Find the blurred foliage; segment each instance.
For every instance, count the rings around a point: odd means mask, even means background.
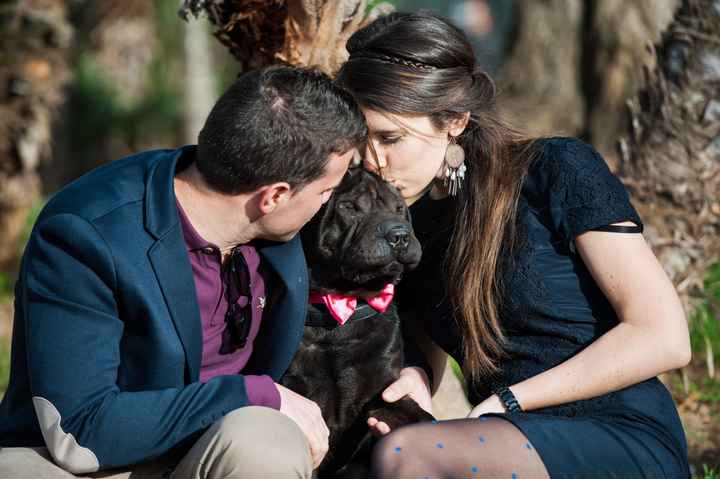
[[[714,468],[709,467],[708,465],[704,464],[702,473],[699,477],[703,479],[720,479],[720,472],[719,472]]]
[[[44,205],[45,201],[43,200],[34,205],[28,214],[25,220],[25,224],[18,245],[18,251],[20,255],[24,249],[37,218]],[[14,276],[7,272],[0,271],[0,303],[13,301],[14,289],[15,280]]]
[[[448,360],[450,364],[451,369],[453,372],[455,376],[460,382],[464,384],[465,382],[464,375],[460,366],[459,365],[452,357],[448,356]]]
[[[707,378],[717,384],[715,398],[720,392],[720,379],[716,370],[720,362],[720,262],[710,268],[704,282],[705,299],[691,316],[690,321],[690,334],[692,348],[697,357],[702,357],[708,370],[708,377],[713,373],[715,377]]]
[[[13,297],[14,280],[10,274],[4,272],[0,272],[0,303],[5,302],[11,301]]]
[[[720,405],[720,381],[718,380],[707,377],[703,377],[697,380],[693,380],[689,381],[688,386],[687,395],[696,397],[698,401],[716,406]],[[672,385],[674,390],[681,391],[684,389],[682,378],[677,375],[672,377]],[[715,411],[711,409],[711,414]]]
[[[0,398],[1,398],[8,385],[10,370],[10,352],[8,344],[0,338]]]
[[[94,144],[113,135],[123,136],[131,146],[141,143],[142,138],[168,135],[172,136],[181,126],[181,92],[170,80],[166,65],[156,59],[151,66],[151,83],[147,95],[134,105],[124,106],[116,98],[116,93],[112,84],[97,67],[89,54],[83,54],[77,62],[70,100],[72,113],[68,123],[72,144],[82,148],[73,148],[73,152],[83,151],[92,153]]]
[[[88,49],[88,39],[80,35],[77,41],[76,50],[81,52],[75,61],[73,81],[70,85],[63,126],[69,165],[69,178],[61,178],[61,184],[106,161],[115,159],[114,151],[120,144],[121,154],[158,146],[172,146],[181,139],[182,125],[182,86],[183,25],[177,16],[177,3],[173,0],[155,0],[156,50],[149,68],[148,83],[144,96],[131,104],[123,104],[113,83],[95,63],[92,51]]]
[[[367,4],[366,11],[369,12],[378,5],[382,3],[386,3],[391,5],[395,5],[396,1],[388,0],[369,0]]]

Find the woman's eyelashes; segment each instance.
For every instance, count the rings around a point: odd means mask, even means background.
[[[397,143],[401,140],[402,136],[395,136],[379,135],[377,138],[379,143],[383,145],[392,145]]]

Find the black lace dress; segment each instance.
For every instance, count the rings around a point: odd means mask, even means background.
[[[521,244],[504,267],[506,299],[502,307],[502,324],[508,340],[506,349],[510,356],[501,363],[502,374],[490,381],[469,386],[471,403],[476,404],[490,395],[495,382],[510,386],[559,364],[576,354],[618,323],[617,316],[575,250],[574,238],[585,231],[626,220],[642,225],[622,184],[609,170],[603,160],[593,148],[578,140],[554,138],[537,142],[538,153],[523,184],[518,213],[518,227]],[[535,447],[552,477],[683,478],[689,476],[685,436],[674,404],[668,392],[658,379],[654,378],[621,390],[595,398],[529,412],[500,415],[520,428]],[[453,227],[453,199],[433,200],[427,194],[411,207],[414,228],[423,247],[423,258],[419,267],[405,278],[397,291],[400,309],[420,317],[433,340],[457,360],[461,361],[460,339],[440,278],[445,277],[443,265]]]

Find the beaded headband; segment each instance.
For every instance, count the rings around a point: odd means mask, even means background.
[[[349,60],[360,59],[360,58],[373,59],[396,64],[427,71],[431,71],[436,69],[435,66],[401,57],[388,55],[387,54],[370,52],[358,52],[350,55]]]

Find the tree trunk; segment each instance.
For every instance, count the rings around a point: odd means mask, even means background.
[[[17,266],[20,238],[26,227],[26,221],[31,208],[40,200],[41,188],[38,167],[50,158],[52,121],[63,99],[62,89],[69,79],[68,57],[73,31],[68,21],[67,2],[60,0],[25,0],[0,3],[0,56],[3,60],[0,66],[0,182],[0,229],[2,236],[0,243],[0,270],[11,276]]]
[[[718,220],[720,213],[718,181],[720,162],[720,110],[718,80],[720,76],[720,2],[716,0],[686,0],[669,29],[679,0],[552,0],[548,2],[521,0],[517,6],[520,14],[514,46],[500,77],[501,107],[513,119],[532,133],[544,135],[565,134],[582,135],[596,147],[629,188],[633,202],[646,222],[647,238],[667,272],[676,285],[686,306],[691,306],[709,264],[718,261]],[[662,31],[671,32],[663,38],[657,54],[653,45],[661,42]],[[626,103],[643,86],[643,91],[629,103],[630,115]],[[618,140],[629,133],[618,150]]]
[[[642,84],[644,68],[655,64],[653,45],[660,41],[662,33],[672,21],[680,0],[596,0],[588,4],[587,27],[584,39],[584,94],[588,108],[585,132],[588,138],[604,157],[614,170],[617,166],[617,142],[619,137],[629,130],[625,107],[626,100],[637,92]]]
[[[647,47],[660,40],[660,35],[672,19],[678,0],[552,0],[541,2],[534,0],[518,0],[516,4],[517,21],[511,52],[499,75],[498,84],[502,93],[500,104],[504,114],[524,131],[538,136],[555,135],[584,136],[594,144],[613,168],[616,164],[616,139],[627,130],[624,101],[640,87],[644,65],[653,61]]]
[[[562,134],[567,135],[577,135],[583,131],[585,124],[585,102],[582,95],[581,84],[582,37],[583,19],[587,7],[583,0],[516,0],[515,10],[517,15],[514,39],[510,54],[499,75],[498,84],[500,93],[499,104],[504,116],[523,131],[537,136]]]
[[[190,21],[185,26],[184,48],[185,58],[185,77],[184,88],[185,92],[184,131],[185,143],[189,144],[197,142],[198,134],[204,125],[206,118],[217,98],[215,79],[213,73],[212,56],[208,54],[210,50],[210,44],[205,23],[197,21]]]
[[[675,283],[687,306],[691,306],[702,291],[702,280],[710,265],[720,260],[720,0],[684,0],[683,5],[655,53],[656,65],[646,70],[645,87],[629,101],[629,133],[621,140],[619,169],[622,178],[630,188],[634,202],[647,224],[647,237],[664,267]]]

